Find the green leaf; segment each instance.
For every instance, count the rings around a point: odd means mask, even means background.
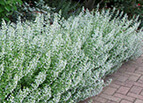
[[[4,2],[6,3],[4,4],[9,4],[7,5],[12,4],[13,4],[13,1],[9,0],[8,0]]]
[[[13,6],[14,10],[17,10],[17,7],[15,6]]]
[[[9,18],[5,17],[4,20],[9,21]]]
[[[3,1],[0,0],[0,4],[3,5],[5,5],[5,2],[2,0]]]
[[[11,7],[10,6],[6,6],[5,8],[9,13],[11,11]]]
[[[18,3],[22,4],[23,2],[21,0],[17,0]]]
[[[0,8],[0,13],[4,11],[4,9]]]

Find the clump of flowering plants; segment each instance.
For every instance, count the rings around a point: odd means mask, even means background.
[[[75,17],[71,17],[67,20],[60,20],[59,14],[54,14],[54,21],[51,26],[49,19],[51,15],[47,16],[46,22],[43,16],[38,16],[34,22],[29,22],[21,23],[19,20],[16,24],[12,24],[6,25],[4,21],[0,30],[0,102],[21,103],[64,103],[74,103],[100,93],[106,84],[104,81],[104,77],[110,73],[112,73],[118,69],[124,61],[134,57],[139,56],[142,43],[142,30],[137,30],[139,23],[136,18],[129,20],[126,15],[123,17],[117,13],[116,17],[113,19],[110,11],[102,11],[101,14],[98,10],[94,12],[82,11],[79,15]],[[111,12],[114,14],[115,9]]]

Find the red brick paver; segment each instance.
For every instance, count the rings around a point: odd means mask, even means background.
[[[142,90],[142,87],[137,86],[133,86],[130,90],[130,92],[137,94],[140,94]]]
[[[138,99],[134,102],[137,103],[143,103],[143,101]]]
[[[119,103],[132,103],[132,102],[125,100],[121,100],[121,102]]]
[[[126,62],[128,63],[123,64],[121,68],[119,68],[119,70],[108,77],[113,78],[113,80],[110,85],[104,88],[102,92],[98,95],[81,102],[79,103],[91,103],[91,102],[88,102],[88,100],[92,100],[92,103],[137,103],[143,103],[143,55],[141,55],[137,60]]]
[[[122,86],[116,91],[119,93],[126,95],[128,92],[130,88],[128,87]]]

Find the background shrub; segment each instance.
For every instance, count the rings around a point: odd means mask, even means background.
[[[100,7],[103,8],[113,8],[115,7],[119,10],[124,11],[127,15],[128,13],[129,19],[133,19],[131,18],[135,15],[137,15],[135,16],[140,15],[139,19],[141,20],[140,29],[143,25],[143,0],[80,0],[83,5],[90,10],[91,10],[95,9],[97,4],[100,4]],[[75,0],[77,1],[79,0]]]
[[[35,1],[29,1],[23,0],[23,5],[17,5],[17,8],[19,8],[15,11],[13,13],[10,18],[11,21],[16,23],[19,17],[20,17],[22,21],[26,21],[28,20],[32,21],[30,20],[34,21],[36,16],[38,15],[36,14],[45,14],[45,15],[49,13],[52,13],[51,9],[53,8],[51,8],[47,5],[45,3],[43,0],[38,0],[37,2]]]
[[[0,3],[0,21],[3,17],[5,20],[9,20],[13,22],[16,22],[19,16],[21,17],[23,21],[28,20],[34,20],[36,16],[37,13],[45,13],[49,12],[54,13],[52,12],[57,12],[61,11],[61,16],[67,18],[74,15],[79,14],[79,13],[81,10],[81,6],[85,5],[85,8],[89,8],[91,10],[96,8],[97,4],[100,4],[100,7],[103,8],[111,8],[115,7],[119,10],[123,10],[126,14],[127,13],[130,19],[134,16],[132,15],[140,15],[139,19],[142,21],[140,27],[141,28],[143,24],[143,1],[141,0],[29,0],[10,0],[4,1],[6,0],[1,0]],[[21,5],[22,4],[24,5]]]
[[[143,0],[108,0],[107,5],[107,6],[111,7],[115,7],[120,10],[123,11],[128,14],[130,20],[134,15],[138,16],[136,15],[140,15],[139,19],[141,20],[141,24],[140,27],[142,27],[143,25]]]
[[[18,16],[19,18],[20,16],[22,21],[31,20],[35,20],[36,15],[38,14],[42,14],[46,15],[50,13],[51,15],[51,22],[53,22],[53,13],[57,13],[61,12],[61,17],[64,17],[66,19],[71,16],[79,14],[79,13],[81,10],[81,6],[78,1],[77,3],[72,1],[66,0],[53,0],[55,1],[47,0],[30,0],[32,1],[27,0],[23,0],[23,5],[17,5],[17,7],[18,9],[14,11],[12,15],[11,14],[10,19],[11,21],[16,23],[17,19],[18,21]]]
[[[77,17],[71,17],[67,20],[60,20],[60,15],[54,13],[54,21],[51,26],[49,19],[51,14],[48,15],[46,23],[42,16],[38,16],[34,22],[29,22],[21,23],[20,21],[16,24],[12,24],[6,25],[4,21],[2,24],[2,29],[0,29],[0,96],[0,102],[12,102],[16,103],[25,102],[40,103],[38,102],[47,103],[57,103],[59,102],[64,103],[70,103],[77,102],[91,96],[99,94],[102,90],[102,89],[106,84],[104,80],[105,76],[115,71],[120,67],[123,62],[135,56],[139,56],[141,51],[140,50],[142,43],[142,36],[143,32],[141,30],[137,32],[139,24],[136,19],[132,20],[128,20],[127,15],[122,18],[122,15],[117,14],[115,18],[111,20],[112,14],[108,11],[105,12],[104,9],[100,14],[98,11],[94,12],[81,12]],[[112,11],[113,15],[115,13]]]
[[[49,0],[45,0],[45,3],[50,7],[54,8],[54,12],[58,12],[61,11],[61,16],[65,18],[67,18],[74,15],[79,14],[80,10],[81,12],[81,6],[83,5],[79,4],[79,0],[78,2],[75,2],[71,0],[55,0],[53,1]]]
[[[20,0],[0,0],[0,22],[2,18],[3,18],[8,21],[9,20],[8,16],[12,14],[13,11],[17,10],[17,8],[16,4],[17,4],[21,5],[22,3],[22,1]]]

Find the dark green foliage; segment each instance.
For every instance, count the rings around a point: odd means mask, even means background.
[[[75,2],[67,0],[53,0],[55,1],[47,0],[30,0],[32,1],[23,0],[23,5],[17,5],[17,8],[19,8],[15,11],[13,13],[10,17],[10,19],[12,22],[16,22],[18,20],[18,16],[19,18],[20,16],[22,21],[30,20],[34,20],[37,14],[42,14],[47,15],[49,12],[51,15],[51,19],[53,18],[52,15],[52,14],[56,12],[57,13],[61,12],[61,17],[67,18],[71,16],[72,14],[72,16],[78,14],[81,9],[81,4],[78,3],[80,2]],[[52,19],[51,21],[53,21]]]
[[[11,20],[12,22],[16,22],[18,20],[18,16],[19,18],[20,16],[22,21],[30,20],[34,20],[36,15],[40,13],[42,13],[47,14],[45,13],[50,12],[50,8],[47,6],[46,6],[44,1],[42,0],[41,0],[38,2],[35,1],[34,3],[31,1],[27,2],[29,1],[23,0],[23,5],[17,5],[18,10],[17,8],[17,10],[13,12],[13,15],[11,15]]]
[[[100,7],[103,8],[103,7],[106,8],[111,8],[115,7],[119,10],[123,11],[128,14],[128,15],[130,19],[135,15],[139,15],[141,17],[139,17],[142,23],[141,23],[140,27],[142,27],[143,25],[143,0],[81,0],[85,7],[89,9],[90,10],[94,9],[98,3],[99,5],[100,3]]]
[[[129,18],[131,18],[135,15],[139,15],[141,17],[139,17],[142,22],[140,26],[141,28],[143,25],[143,0],[105,0],[107,1],[106,5],[108,6],[106,7],[116,7],[118,9],[123,11],[128,14]]]
[[[2,18],[3,18],[8,21],[9,20],[8,16],[11,15],[14,10],[17,10],[17,8],[16,4],[20,4],[21,6],[22,2],[21,0],[0,0],[0,22]]]
[[[74,0],[52,0],[54,1],[48,0],[44,0],[46,4],[50,7],[55,8],[53,10],[54,12],[58,12],[61,11],[61,16],[65,18],[68,18],[69,16],[78,14],[80,10],[82,5],[80,4],[79,3],[80,0],[77,2],[72,1]]]

